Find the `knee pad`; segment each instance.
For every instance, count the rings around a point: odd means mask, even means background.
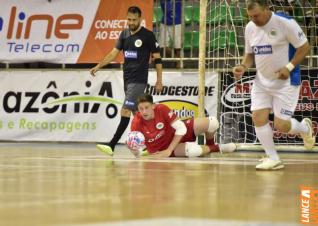
[[[202,147],[196,143],[194,142],[186,142],[185,145],[185,155],[188,157],[197,157],[202,155]]]
[[[209,121],[208,132],[213,133],[219,128],[219,123],[216,117],[211,116],[207,117],[209,118]]]

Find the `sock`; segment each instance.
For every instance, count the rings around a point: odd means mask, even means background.
[[[214,139],[215,138],[209,139],[206,138],[206,145],[214,145],[215,144]]]
[[[120,122],[114,135],[112,139],[107,145],[111,147],[114,152],[114,150],[116,145],[122,136],[129,124],[130,118],[128,117],[124,117],[122,116],[120,120]]]
[[[210,144],[212,145],[207,145],[209,148],[210,152],[220,152],[219,145],[215,144]]]
[[[274,160],[278,160],[280,159],[275,148],[275,146],[273,138],[273,131],[269,123],[266,124],[266,125],[259,127],[255,127],[255,129],[256,135],[263,147],[266,153],[269,157],[270,159]]]
[[[291,118],[291,128],[289,132],[287,132],[291,134],[308,133],[309,131],[309,129],[307,125],[304,121],[302,122],[300,122],[293,118]]]

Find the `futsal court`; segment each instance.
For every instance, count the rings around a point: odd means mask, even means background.
[[[255,166],[263,153],[242,151],[222,155],[217,153],[201,158],[173,158],[155,159],[148,157],[134,158],[123,144],[118,147],[113,158],[97,151],[94,144],[60,143],[1,143],[0,150],[0,201],[0,225],[6,226],[15,225],[69,225],[73,226],[130,225],[231,225],[235,226],[252,225],[298,225],[300,217],[300,186],[318,187],[318,153],[296,153],[280,152],[286,169],[270,172],[256,171]]]

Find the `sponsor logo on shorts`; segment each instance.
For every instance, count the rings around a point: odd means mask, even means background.
[[[136,104],[132,101],[126,100],[124,104],[124,105],[129,106],[133,106]]]
[[[289,110],[283,109],[281,109],[280,113],[285,115],[292,116],[293,112]]]
[[[137,51],[124,51],[124,54],[125,58],[132,59],[137,59]]]
[[[254,54],[257,55],[261,55],[272,54],[272,46],[270,45],[264,45],[260,46],[254,46],[252,47],[253,51]]]

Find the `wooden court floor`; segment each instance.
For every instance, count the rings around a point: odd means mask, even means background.
[[[298,225],[300,216],[300,185],[318,188],[318,154],[310,153],[303,154],[280,153],[287,167],[282,171],[264,172],[255,171],[255,165],[263,153],[241,152],[226,155],[214,154],[209,157],[188,159],[184,158],[169,158],[157,160],[149,158],[135,159],[123,145],[118,147],[114,157],[110,158],[95,150],[94,144],[13,143],[0,143],[0,226],[16,225],[20,226],[72,225],[94,226],[109,225],[217,225],[231,225],[235,226],[252,225]]]

